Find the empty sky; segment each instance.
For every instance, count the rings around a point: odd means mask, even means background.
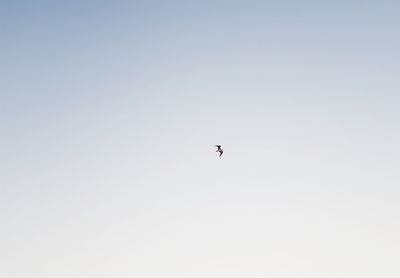
[[[398,1],[20,1],[2,0],[0,4],[0,154],[0,276],[10,278],[106,278],[110,277],[165,278],[311,278],[400,277],[400,176],[399,172],[400,108],[400,22]],[[226,152],[219,160],[213,144],[222,144]]]

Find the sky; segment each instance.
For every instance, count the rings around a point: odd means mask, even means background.
[[[399,1],[289,1],[48,1],[2,0],[0,4],[0,185],[0,276],[10,278],[107,278],[111,277],[170,278],[294,278],[400,278],[400,173],[400,126],[400,44]],[[215,151],[214,144],[221,144],[226,151],[220,159]]]

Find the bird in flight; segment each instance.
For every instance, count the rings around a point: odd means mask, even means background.
[[[221,145],[215,145],[215,147],[217,147],[216,153],[217,152],[221,153],[219,155],[219,157],[221,157],[223,153],[223,148],[222,150]]]

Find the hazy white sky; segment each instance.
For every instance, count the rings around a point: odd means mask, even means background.
[[[2,133],[0,140],[0,276],[10,278],[109,278],[113,277],[161,278],[295,278],[400,278],[400,148],[400,82],[399,1],[62,1],[0,1],[0,126]],[[226,152],[219,160],[213,144],[222,144]]]

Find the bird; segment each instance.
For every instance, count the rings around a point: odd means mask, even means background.
[[[215,145],[216,148],[217,146],[217,148],[216,152],[219,152],[220,153],[219,157],[221,157],[223,153],[224,150],[221,148],[221,145]]]

